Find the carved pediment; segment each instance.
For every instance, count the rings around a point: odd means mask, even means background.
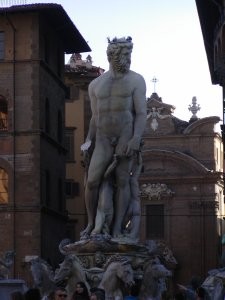
[[[168,188],[166,184],[160,183],[155,183],[153,184],[150,183],[146,184],[142,184],[140,188],[140,192],[142,197],[146,197],[150,200],[159,200],[164,196],[171,197],[174,193]]]

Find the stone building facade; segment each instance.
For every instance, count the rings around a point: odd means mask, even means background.
[[[147,124],[144,136],[143,159],[144,168],[140,178],[142,216],[141,241],[151,239],[162,240],[166,242],[177,260],[177,267],[174,273],[174,281],[185,284],[189,282],[192,276],[206,277],[207,271],[218,266],[221,253],[222,224],[224,212],[223,187],[223,146],[221,136],[214,131],[214,126],[220,121],[219,117],[214,116],[198,119],[196,115],[197,104],[194,97],[190,110],[194,113],[189,122],[180,120],[173,115],[175,107],[164,103],[157,94],[153,93],[147,102],[148,116]]]
[[[33,256],[40,256],[56,265],[59,261],[58,245],[60,240],[66,236],[67,215],[64,188],[65,176],[65,159],[66,155],[65,140],[65,103],[66,87],[64,83],[64,53],[87,52],[91,50],[62,7],[56,4],[35,4],[0,8],[0,144],[0,254],[12,249],[16,252],[14,268],[12,277],[26,279],[29,284],[30,278],[26,263]]]

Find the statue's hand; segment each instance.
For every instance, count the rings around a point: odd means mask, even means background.
[[[92,143],[91,140],[87,139],[84,144],[81,145],[81,151],[82,151],[85,152],[83,151],[88,151],[88,150],[90,147]]]
[[[124,157],[126,153],[127,149],[127,143],[125,144],[126,143],[121,143],[121,142],[116,146],[116,150],[115,152],[118,156],[119,157]]]
[[[81,150],[83,153],[83,157],[84,165],[87,169],[90,163],[90,147],[92,143],[91,140],[87,139],[84,144],[81,145]]]
[[[90,159],[89,160],[89,155],[88,151],[84,151],[83,154],[85,167],[87,165],[89,165]]]
[[[131,139],[130,139],[127,145],[126,156],[130,156],[134,154],[133,153],[136,151],[139,151],[140,150],[140,146],[141,138],[136,136],[135,136]]]

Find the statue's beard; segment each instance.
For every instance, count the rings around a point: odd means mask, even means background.
[[[129,71],[130,67],[130,60],[129,60],[125,57],[121,57],[117,58],[113,58],[115,59],[112,61],[112,66],[113,70],[114,70],[121,73],[125,73]]]

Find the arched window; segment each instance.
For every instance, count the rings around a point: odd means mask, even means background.
[[[4,131],[8,129],[8,105],[6,100],[1,94],[0,97],[0,131]]]
[[[6,171],[2,168],[0,168],[0,204],[4,204],[8,203],[8,175]]]

